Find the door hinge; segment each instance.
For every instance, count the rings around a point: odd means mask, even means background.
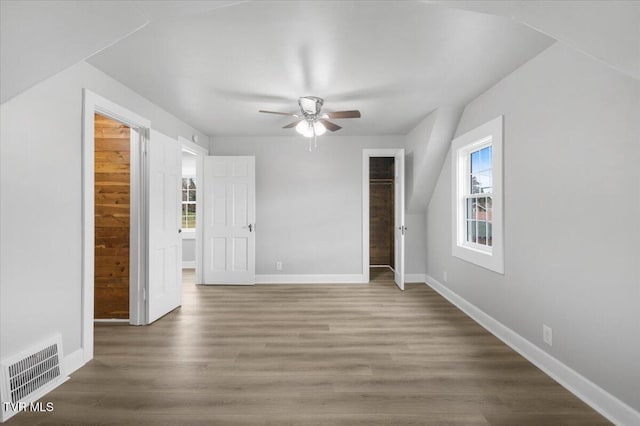
[[[142,291],[142,300],[145,301],[146,301],[146,288],[143,288]]]

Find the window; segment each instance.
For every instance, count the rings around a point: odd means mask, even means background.
[[[196,183],[195,178],[182,178],[182,228],[188,230],[195,229],[196,225]]]
[[[453,178],[452,194],[454,219],[452,228],[453,240],[452,255],[499,273],[503,273],[502,206],[502,116],[493,120],[455,139],[452,144],[452,166]]]
[[[465,213],[466,229],[466,233],[465,244],[480,249],[485,249],[492,246],[492,178],[492,145],[490,144],[467,154],[469,158],[466,159],[469,167],[465,172],[466,178],[469,184],[465,189],[464,194],[466,209]]]

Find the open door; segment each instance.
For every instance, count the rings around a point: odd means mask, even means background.
[[[255,284],[255,156],[209,156],[204,158],[204,241],[203,254],[204,284]]]
[[[148,180],[148,272],[147,270],[148,282],[146,298],[147,302],[147,323],[151,323],[181,305],[182,296],[181,287],[181,259],[182,247],[180,223],[181,165],[181,146],[179,142],[151,129],[147,150]]]
[[[394,269],[394,280],[397,286],[404,291],[405,273],[404,269],[405,257],[404,253],[405,249],[405,233],[406,229],[405,224],[404,186],[404,162],[405,154],[404,149],[400,149],[395,154],[395,180],[394,197],[395,211],[394,244],[395,248]]]

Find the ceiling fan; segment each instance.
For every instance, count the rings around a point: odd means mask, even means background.
[[[329,119],[361,118],[361,112],[356,110],[329,112],[321,112],[324,101],[322,98],[311,96],[307,96],[298,98],[298,104],[300,109],[299,113],[278,112],[274,111],[259,110],[259,112],[273,114],[289,116],[299,119],[282,127],[285,128],[295,128],[297,132],[304,136],[309,138],[323,135],[327,129],[334,132],[342,127],[328,120]]]

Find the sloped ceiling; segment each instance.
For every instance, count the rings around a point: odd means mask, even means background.
[[[125,37],[148,23],[147,19],[130,4],[117,1],[94,2],[74,1],[57,2],[53,1],[4,1],[0,2],[0,100],[4,102],[26,89],[84,59]]]
[[[544,33],[636,79],[640,79],[640,2],[634,1],[599,0],[583,1],[568,0],[508,1],[470,1],[448,0],[444,1],[428,0],[427,3],[507,17]]]
[[[340,121],[342,135],[406,134],[430,111],[442,105],[463,103],[477,95],[551,44],[552,39],[508,19],[411,1],[399,2],[366,2],[352,1],[330,2],[265,2],[242,3],[189,17],[151,23],[141,30],[89,59],[90,63],[211,136],[230,135],[294,135],[293,131],[281,129],[292,119],[258,113],[259,109],[296,112],[298,96],[312,95],[325,98],[325,110],[360,109],[363,119]]]
[[[43,0],[1,0],[0,8],[0,104],[32,86],[114,44],[153,21],[161,21],[206,12],[240,2],[236,1],[148,1],[144,0],[130,1],[89,1],[85,0],[69,1]]]
[[[553,37],[633,77],[640,78],[640,2],[628,1],[510,1],[294,2],[138,0],[128,1],[4,1],[0,2],[0,102],[5,102],[33,85],[85,59],[189,123],[211,135],[283,135],[292,133],[279,128],[288,121],[276,116],[258,115],[256,109],[296,110],[296,97],[309,94],[324,97],[327,110],[359,108],[364,114],[361,120],[343,120],[342,134],[405,134],[433,109],[458,104],[471,99],[553,42]]]

